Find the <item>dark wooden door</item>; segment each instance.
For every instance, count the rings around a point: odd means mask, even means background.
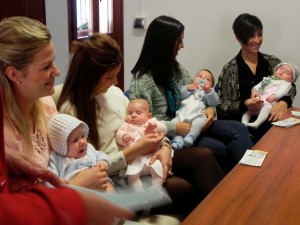
[[[24,16],[38,20],[45,24],[46,24],[45,7],[45,0],[0,0],[0,19],[1,21],[4,17],[15,16]]]

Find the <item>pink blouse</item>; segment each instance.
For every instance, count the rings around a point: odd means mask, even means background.
[[[31,136],[32,140],[33,152],[31,158],[42,166],[47,167],[49,162],[50,146],[48,139],[47,134],[39,129],[35,129],[35,133]],[[10,119],[5,115],[4,123],[4,127],[5,133],[4,137],[6,150],[10,149],[11,150],[15,150],[20,152],[24,152],[24,144],[14,125]],[[40,99],[45,113],[48,119],[57,112],[56,106],[51,96],[49,97],[45,97]]]

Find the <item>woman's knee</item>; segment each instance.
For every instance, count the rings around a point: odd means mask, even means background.
[[[209,161],[214,160],[215,162],[214,154],[212,150],[206,147],[188,147],[190,148],[185,148],[181,150],[176,150],[174,153],[173,164],[173,168],[177,170],[183,171],[184,170],[189,170],[193,169],[198,166],[197,165],[206,163]]]
[[[194,146],[202,149],[203,148],[207,148],[211,150],[215,153],[217,154],[226,155],[227,153],[226,144],[216,138],[218,137],[214,135],[211,137],[206,135],[204,136],[200,136],[200,138],[198,138]]]

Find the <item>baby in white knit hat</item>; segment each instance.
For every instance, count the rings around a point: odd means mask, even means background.
[[[262,81],[253,87],[251,93],[251,97],[256,99],[262,103],[260,110],[255,112],[248,110],[243,114],[242,121],[246,126],[254,128],[258,128],[263,122],[267,120],[272,109],[273,105],[277,104],[279,99],[287,95],[291,88],[293,83],[296,81],[299,75],[299,71],[297,66],[289,63],[279,63],[274,69],[274,73],[272,76],[264,77]],[[249,123],[250,119],[251,119],[252,115],[258,115],[257,119],[253,122]]]
[[[59,177],[68,181],[74,178],[81,171],[88,168],[94,168],[100,171],[107,171],[110,163],[108,156],[104,152],[95,150],[93,146],[87,142],[87,138],[89,129],[86,123],[83,122],[72,116],[65,114],[55,114],[50,120],[48,125],[49,127],[49,138],[52,149],[50,156],[50,160],[49,169],[56,173]],[[108,191],[114,191],[114,188],[108,177],[103,179],[109,180],[103,183],[96,189]]]

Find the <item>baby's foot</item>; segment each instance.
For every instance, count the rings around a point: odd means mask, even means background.
[[[187,134],[189,135],[185,136],[184,141],[185,146],[188,147],[192,146],[194,144],[195,138],[194,134]]]
[[[184,145],[184,142],[183,137],[179,136],[175,136],[173,140],[172,141],[172,147],[176,149],[182,149]]]

